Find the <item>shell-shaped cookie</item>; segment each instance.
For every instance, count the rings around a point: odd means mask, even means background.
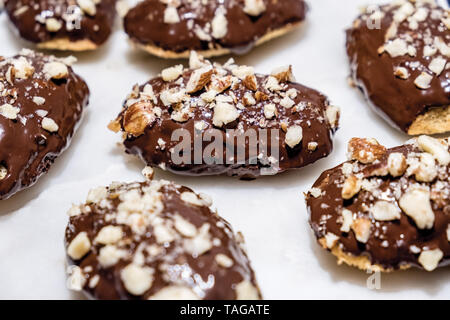
[[[213,64],[193,52],[190,61],[190,69],[179,65],[163,70],[161,75],[140,86],[135,86],[117,119],[110,124],[110,129],[124,132],[124,144],[128,153],[139,155],[151,167],[157,166],[179,174],[192,175],[211,175],[226,174],[248,178],[279,173],[289,169],[302,167],[328,155],[332,149],[331,137],[338,125],[339,109],[330,105],[326,97],[317,91],[296,83],[290,66],[278,68],[269,75],[256,74],[251,66],[237,66],[232,60],[223,65]]]
[[[69,212],[70,218],[65,237],[67,253],[69,260],[69,284],[72,289],[84,291],[89,297],[97,299],[182,299],[187,300],[210,299],[224,300],[245,299],[260,299],[261,297],[252,268],[238,238],[234,234],[229,224],[210,210],[211,201],[208,196],[194,193],[191,189],[162,180],[139,183],[114,183],[107,187],[95,188],[89,192],[86,203],[78,206],[73,206]]]
[[[8,0],[5,5],[5,8],[10,20],[22,38],[36,44],[38,48],[45,49],[60,50],[81,51],[92,50],[96,49],[108,39],[112,31],[116,14],[116,0],[63,0],[59,1],[45,0]]]
[[[41,175],[47,172],[58,155],[68,146],[80,120],[83,109],[88,103],[89,91],[85,82],[73,72],[71,65],[76,58],[70,57],[61,59],[24,49],[17,55],[11,58],[0,57],[0,199],[5,199],[17,192],[34,184]]]
[[[301,24],[305,18],[307,7],[303,0],[285,0],[281,1],[263,0],[247,0],[243,1],[227,0],[222,1],[180,0],[145,0],[137,5],[128,12],[124,19],[124,29],[134,44],[154,55],[165,58],[188,58],[191,50],[197,51],[206,57],[222,55],[229,53],[245,53],[255,46],[285,34]]]
[[[351,65],[351,71],[354,83],[361,89],[372,107],[394,126],[411,135],[440,133],[450,131],[450,71],[448,62],[450,58],[450,19],[449,12],[430,1],[411,1],[403,0],[379,7],[375,6],[367,7],[366,12],[355,20],[352,27],[347,32],[347,51]]]

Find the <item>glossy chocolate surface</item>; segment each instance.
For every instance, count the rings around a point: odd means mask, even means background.
[[[67,39],[70,41],[89,40],[97,45],[103,44],[108,38],[112,31],[116,14],[115,4],[117,0],[100,0],[96,5],[92,0],[80,1],[83,3],[87,3],[96,9],[87,9],[79,4],[76,0],[8,0],[5,6],[6,10],[11,21],[18,31],[21,37],[29,41],[36,43],[40,43],[57,39]],[[59,26],[59,28],[53,29],[51,24],[46,21],[53,18]]]
[[[85,82],[72,71],[71,67],[64,63],[70,64],[70,59],[63,60],[26,50],[11,58],[0,58],[0,110],[0,137],[0,165],[8,172],[0,181],[0,199],[5,199],[17,192],[35,183],[39,176],[46,172],[59,154],[67,147],[81,117],[83,109],[88,103],[89,91]],[[49,79],[49,75],[44,70],[49,63],[66,66],[67,74],[59,79]],[[43,123],[53,121],[58,126],[57,130],[49,131]],[[7,110],[13,110],[12,114],[6,114]],[[25,70],[31,71],[24,77]]]
[[[331,236],[337,239],[336,245],[346,254],[358,257],[367,257],[373,265],[382,266],[386,271],[408,266],[423,268],[420,258],[420,254],[425,251],[439,249],[443,254],[438,266],[447,266],[450,262],[450,186],[449,181],[450,165],[443,166],[436,163],[438,175],[429,182],[420,181],[420,170],[429,171],[430,167],[423,166],[421,155],[425,153],[413,140],[410,144],[389,149],[375,162],[368,164],[363,164],[358,161],[350,161],[322,173],[306,196],[311,225],[317,238],[322,239]],[[399,199],[413,187],[430,193],[430,204],[435,218],[431,228],[419,228],[412,216],[406,214]],[[343,209],[350,210],[353,216],[353,221],[360,218],[370,221],[370,235],[365,243],[358,241],[353,227],[349,232],[342,231],[343,225]],[[393,204],[400,214],[398,219],[383,221],[377,220],[373,214],[373,206],[379,201],[386,201]],[[394,177],[387,172],[389,154],[398,153],[405,155],[407,168],[404,174]],[[361,190],[352,198],[345,200],[342,195],[344,181],[351,175],[357,176],[362,182]],[[422,203],[417,203],[416,208],[420,207]],[[450,149],[448,141],[445,148]]]
[[[450,70],[444,65],[450,56],[450,34],[448,16],[443,8],[419,1],[414,3],[405,1],[400,5],[393,4],[376,8],[369,7],[369,12],[358,17],[351,28],[347,32],[347,51],[351,66],[351,74],[355,83],[363,92],[370,105],[393,125],[403,131],[407,132],[409,127],[418,116],[435,107],[444,107],[450,105]],[[414,82],[423,72],[432,78],[429,85],[419,86]],[[429,67],[435,58],[443,60],[444,69]]]
[[[289,169],[302,167],[328,155],[332,149],[332,135],[337,128],[339,116],[338,108],[330,106],[327,98],[319,92],[292,81],[283,79],[279,82],[274,76],[254,74],[252,70],[249,77],[254,77],[255,86],[249,85],[245,79],[241,81],[235,74],[248,67],[231,64],[224,66],[214,65],[212,78],[198,91],[184,95],[183,102],[165,105],[161,98],[166,96],[167,90],[172,90],[172,94],[184,92],[195,69],[185,69],[176,80],[164,81],[160,76],[134,89],[125,103],[124,108],[116,121],[117,129],[126,132],[124,144],[128,153],[139,155],[149,166],[157,166],[179,174],[190,175],[215,175],[224,174],[246,178],[253,178],[265,174],[275,174]],[[134,134],[127,131],[128,120],[141,102],[154,112],[158,109],[158,114],[153,121],[149,122],[141,134]],[[188,161],[175,159],[173,152],[182,140],[172,136],[176,129],[185,129],[189,134],[189,144],[192,148]],[[208,134],[216,134],[221,136],[224,143],[223,150],[217,149],[207,154],[216,152],[217,160],[209,163],[205,154],[212,141],[205,139]],[[214,121],[218,106],[223,100],[237,115],[227,123],[219,125]],[[245,141],[236,139],[233,147],[226,141],[231,141],[229,129],[238,130],[243,134],[253,131],[257,133],[259,140],[254,143],[247,139]],[[287,146],[286,141],[286,131],[295,126],[302,128],[301,141],[294,146]],[[267,105],[271,105],[275,110],[271,117],[264,112]],[[206,103],[207,96],[214,90],[222,91]],[[237,155],[245,150],[245,161],[239,163]],[[259,150],[265,149],[267,153],[262,157],[255,153],[257,146]],[[267,130],[267,139],[262,139],[263,135],[260,130]],[[150,96],[144,94],[150,86],[152,92]],[[213,86],[228,83],[219,89]],[[200,142],[196,145],[196,139],[200,135]],[[203,68],[210,66],[207,60]],[[176,116],[181,113],[181,118]]]
[[[70,212],[72,216],[66,231],[66,245],[73,274],[81,275],[81,281],[72,278],[89,297],[97,299],[219,299],[232,300],[240,298],[255,299],[261,298],[254,274],[246,255],[228,223],[210,210],[211,201],[204,196],[193,193],[191,189],[164,181],[125,184],[115,183],[106,189],[101,187],[91,191],[86,204],[73,207]],[[85,233],[91,244],[89,249],[81,258],[74,260],[71,256],[70,243],[81,233]],[[129,282],[124,270],[130,265],[147,273],[138,284],[146,283],[145,287],[134,286],[133,280]],[[105,236],[105,227],[117,226],[121,232],[118,238]],[[73,265],[78,269],[74,273]]]
[[[244,1],[233,0],[217,1],[208,1],[206,5],[199,0],[189,1],[185,0],[177,1],[168,1],[168,5],[159,0],[145,0],[129,11],[124,20],[124,27],[126,32],[132,40],[145,45],[153,45],[169,51],[178,52],[189,50],[207,50],[217,48],[229,48],[236,52],[247,52],[257,40],[272,30],[282,28],[290,24],[299,23],[305,19],[307,7],[303,0],[287,0],[281,1],[263,0],[265,10],[254,16],[244,11]],[[214,37],[213,21],[217,13],[223,12],[227,22],[226,30],[218,36]],[[167,6],[176,6],[179,22],[173,23],[164,22]],[[220,27],[218,22],[215,26]]]

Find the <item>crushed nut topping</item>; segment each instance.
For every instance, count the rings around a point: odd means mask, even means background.
[[[303,137],[303,132],[302,127],[298,126],[292,126],[287,129],[285,140],[286,144],[290,147],[293,148],[299,144],[302,141]]]
[[[41,125],[42,123],[42,128],[50,132],[57,132],[59,128],[59,127],[53,119],[46,117],[45,116],[42,120]]]
[[[371,163],[380,158],[384,155],[386,151],[385,147],[380,145],[375,139],[368,139],[352,138],[349,143],[348,146],[349,160],[357,160],[362,163],[366,164]]]
[[[425,270],[430,271],[432,271],[437,268],[437,267],[439,263],[443,257],[443,252],[439,249],[432,249],[434,250],[430,250],[422,251],[418,259],[419,263],[423,266]]]

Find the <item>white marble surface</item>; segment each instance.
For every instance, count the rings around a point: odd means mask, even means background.
[[[335,137],[335,149],[329,157],[300,170],[252,181],[243,181],[225,177],[191,178],[172,175],[158,170],[156,176],[188,185],[198,192],[205,192],[211,195],[220,214],[232,223],[235,230],[241,230],[246,238],[248,251],[265,298],[270,299],[307,299],[312,298],[371,299],[450,298],[449,268],[429,273],[415,270],[381,275],[381,290],[369,290],[365,284],[369,274],[344,266],[337,266],[334,258],[318,246],[307,221],[307,214],[302,192],[307,191],[320,173],[345,159],[346,142],[353,136],[372,136],[387,146],[399,145],[406,140],[407,136],[391,128],[368,108],[361,94],[347,85],[348,65],[345,53],[344,32],[358,12],[358,7],[367,4],[367,0],[309,0],[311,8],[306,25],[301,30],[256,49],[249,54],[236,58],[238,63],[254,65],[257,72],[269,72],[276,65],[292,64],[298,81],[326,93],[332,102],[342,108],[341,128]],[[72,294],[65,286],[65,256],[63,244],[64,229],[68,220],[66,213],[72,202],[83,202],[90,187],[107,184],[114,180],[129,181],[142,179],[140,174],[143,164],[138,160],[124,155],[116,145],[120,138],[106,129],[106,125],[119,112],[122,102],[134,83],[142,83],[172,63],[134,52],[128,47],[125,34],[118,27],[109,42],[97,52],[78,54],[79,62],[74,68],[89,84],[92,95],[84,120],[69,149],[56,162],[48,174],[33,187],[0,204],[0,298],[62,299],[79,298],[78,294]],[[0,55],[11,56],[27,45],[11,34],[5,14],[0,15]]]

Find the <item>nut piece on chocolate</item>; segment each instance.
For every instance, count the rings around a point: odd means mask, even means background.
[[[281,1],[263,0],[245,0],[240,1],[230,0],[219,1],[215,0],[206,1],[198,0],[144,0],[131,9],[124,18],[124,25],[125,31],[136,46],[154,55],[165,58],[188,58],[191,50],[199,51],[205,57],[217,56],[232,53],[242,54],[248,52],[253,47],[285,34],[298,27],[305,18],[307,10],[307,4],[302,0],[285,0]]]
[[[229,224],[210,209],[211,201],[208,196],[194,193],[191,189],[166,181],[162,180],[139,183],[113,183],[108,187],[95,188],[89,192],[86,203],[78,206],[74,205],[69,211],[70,219],[65,235],[65,241],[69,264],[68,270],[70,287],[75,290],[82,290],[88,297],[96,299],[146,299],[169,300],[181,299],[186,300],[212,299],[223,300],[248,299],[261,299],[261,295],[252,269],[239,237],[235,236]]]
[[[17,192],[34,184],[41,175],[47,172],[58,155],[67,148],[80,120],[83,109],[88,103],[89,91],[85,82],[72,71],[71,64],[76,60],[73,56],[62,59],[23,49],[19,54],[11,58],[0,57],[0,200],[8,198]]]
[[[352,27],[347,32],[347,51],[351,66],[351,75],[355,84],[359,87],[372,107],[395,127],[411,135],[441,133],[450,131],[450,57],[450,12],[438,6],[433,1],[417,0],[413,1],[401,0],[380,7],[374,6],[367,7],[364,13],[355,20]]]
[[[324,172],[305,195],[310,219],[310,224],[320,244],[338,258],[338,264],[345,263],[363,270],[390,271],[415,267],[430,271],[450,265],[450,139],[437,139],[423,135],[408,141],[404,145],[389,149],[384,148],[373,139],[352,138],[349,144],[349,161]]]
[[[5,8],[10,19],[13,24],[22,38],[36,44],[38,48],[45,49],[79,51],[94,50],[104,43],[108,38],[111,33],[113,27],[116,14],[115,4],[117,0],[60,0],[56,1],[50,0],[8,0],[5,4]]]
[[[328,155],[332,149],[331,136],[338,127],[339,117],[339,108],[329,105],[327,98],[317,91],[296,83],[290,66],[277,68],[269,75],[256,74],[251,66],[237,66],[232,59],[223,65],[213,64],[192,51],[189,69],[179,65],[163,70],[160,76],[140,86],[136,85],[125,102],[121,113],[109,126],[110,130],[124,132],[124,143],[127,153],[139,155],[147,165],[186,175],[215,175],[224,174],[246,178],[253,178],[263,175],[272,175],[289,169],[302,167]]]

